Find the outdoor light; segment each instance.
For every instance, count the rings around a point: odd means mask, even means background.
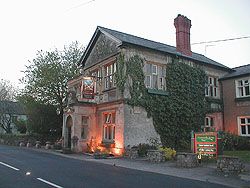
[[[60,115],[61,112],[59,108],[56,109],[56,114],[59,115]]]

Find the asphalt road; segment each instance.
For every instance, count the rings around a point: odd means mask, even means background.
[[[190,188],[223,188],[225,186],[204,182],[164,175],[129,169],[108,165],[98,163],[67,158],[60,156],[47,153],[39,152],[29,149],[16,147],[12,147],[0,145],[0,188],[104,188],[108,187],[117,188],[140,188],[138,187],[147,188]]]

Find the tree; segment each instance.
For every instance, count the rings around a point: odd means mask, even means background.
[[[56,106],[55,106],[48,104],[42,104],[41,101],[37,101],[33,98],[31,96],[23,95],[19,97],[19,101],[24,104],[26,108],[26,112],[28,116],[27,125],[27,132],[30,134],[35,133],[43,135],[48,135],[56,137],[60,137],[61,135],[61,117],[56,114]]]
[[[29,133],[50,134],[61,135],[62,119],[62,111],[64,107],[63,100],[67,94],[67,81],[78,75],[78,64],[84,50],[79,44],[78,42],[72,42],[69,46],[65,46],[62,51],[55,49],[52,51],[46,51],[40,50],[32,61],[30,61],[30,65],[26,67],[25,76],[21,81],[25,84],[25,88],[22,93],[19,99],[25,106],[28,114],[28,123],[27,128]],[[56,108],[59,108],[61,113],[58,116],[56,113]]]
[[[19,120],[15,120],[14,123],[16,128],[19,133],[24,134],[27,132],[27,120],[21,119],[17,119]]]
[[[56,49],[52,51],[46,51],[40,50],[32,61],[30,61],[30,65],[26,67],[25,74],[25,76],[22,80],[25,85],[24,93],[31,96],[37,101],[39,101],[43,104],[49,104],[58,106],[61,111],[63,108],[63,100],[66,96],[67,88],[67,81],[72,78],[78,74],[78,63],[83,53],[83,47],[79,46],[78,42],[72,42],[69,46],[65,46],[63,52]]]
[[[17,90],[8,80],[1,79],[0,82],[0,127],[7,133],[12,133],[12,127],[11,127],[14,111],[13,107],[14,107],[11,102],[12,101],[14,100],[16,96]]]
[[[0,81],[0,101],[12,101],[14,100],[17,93],[17,89],[10,83],[10,81],[2,79]]]

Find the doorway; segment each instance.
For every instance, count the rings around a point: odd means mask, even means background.
[[[67,148],[71,148],[71,131],[73,130],[71,130],[73,123],[72,117],[70,116],[68,116],[66,122],[66,140],[67,138],[66,143],[67,145],[66,146]]]

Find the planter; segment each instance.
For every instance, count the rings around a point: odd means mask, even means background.
[[[238,157],[226,156],[219,156],[217,160],[217,169],[222,172],[227,173],[239,173],[243,171],[244,170],[244,166],[240,159]]]
[[[36,143],[35,147],[37,148],[41,148],[41,142],[40,141],[36,141]]]
[[[152,162],[158,163],[163,162],[165,161],[164,152],[159,150],[148,150],[147,152],[147,156],[149,161]]]
[[[196,167],[199,165],[198,162],[197,155],[194,153],[187,153],[181,152],[183,153],[177,153],[176,155],[177,157],[176,166],[179,167],[189,168]]]
[[[29,141],[26,145],[27,148],[32,147],[32,145]]]
[[[24,142],[20,142],[19,145],[20,147],[24,147],[25,145],[25,143]]]
[[[45,149],[51,149],[52,148],[51,143],[52,142],[46,142]]]

